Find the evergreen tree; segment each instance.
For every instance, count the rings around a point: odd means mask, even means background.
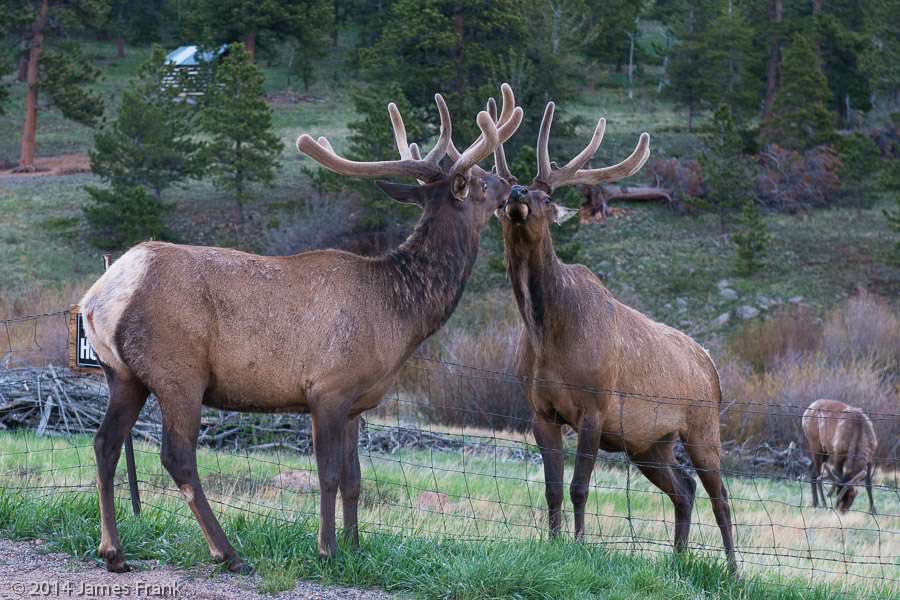
[[[833,0],[821,3],[821,8],[814,10],[815,33],[821,62],[831,92],[829,105],[846,123],[850,116],[848,111],[854,109],[866,111],[871,108],[870,100],[872,91],[869,78],[863,65],[865,56],[873,44],[872,21],[873,5],[880,0]],[[895,14],[888,20],[895,21],[899,15]]]
[[[790,149],[800,150],[832,141],[835,135],[835,116],[826,106],[830,93],[827,80],[818,61],[814,45],[810,36],[804,33],[796,33],[784,51],[779,84],[776,92],[772,118],[762,131],[765,141]]]
[[[29,171],[34,169],[39,93],[43,91],[49,98],[50,104],[61,111],[64,117],[92,126],[103,111],[100,97],[86,89],[84,85],[94,81],[100,73],[77,50],[76,46],[65,43],[65,35],[73,28],[94,26],[105,18],[109,2],[102,0],[0,0],[0,21],[19,33],[26,45],[27,61],[23,62],[25,80],[27,85],[19,165],[19,170]]]
[[[314,59],[328,44],[333,25],[334,11],[330,0],[266,0],[262,2],[255,0],[196,0],[191,16],[190,30],[192,34],[217,43],[230,43],[236,39],[242,42],[252,62],[255,58],[258,43],[269,38],[280,39],[293,37],[305,44]]]
[[[227,55],[215,70],[214,81],[206,95],[202,112],[203,129],[211,137],[208,155],[210,168],[217,186],[233,192],[239,209],[240,220],[244,218],[243,207],[248,197],[247,186],[253,183],[271,184],[283,145],[273,130],[271,110],[265,100],[263,87],[264,77],[254,64],[241,43],[230,44]]]
[[[126,248],[148,239],[161,239],[165,237],[164,214],[169,208],[155,199],[143,187],[130,185],[117,181],[109,188],[86,187],[92,202],[83,209],[90,230],[89,241],[98,248],[109,250]]]
[[[766,224],[756,203],[749,199],[744,202],[739,222],[739,231],[733,234],[732,240],[736,247],[737,271],[742,274],[748,275],[753,273],[765,265],[764,258],[767,252],[770,236],[766,228]]]
[[[590,17],[590,40],[587,45],[585,54],[592,60],[613,65],[616,72],[622,72],[624,65],[628,63],[630,48],[629,35],[637,32],[637,21],[644,8],[644,2],[629,0],[587,0]]]
[[[900,18],[900,0],[870,0],[870,18],[872,39],[861,59],[861,66],[875,92],[888,102],[900,105]]]
[[[187,82],[177,69],[165,63],[165,54],[159,47],[155,47],[150,58],[139,70],[139,77],[123,92],[116,120],[95,135],[95,147],[90,153],[92,171],[106,181],[114,184],[146,187],[158,201],[164,189],[188,179],[202,177],[205,168],[202,143],[194,139],[198,110],[178,97]]]
[[[705,69],[708,49],[705,40],[708,25],[714,14],[711,0],[705,0],[698,3],[687,3],[683,6],[672,7],[673,20],[670,26],[677,39],[670,52],[666,73],[667,85],[664,89],[664,94],[678,105],[687,109],[688,115],[687,125],[689,130],[693,127],[694,116],[705,106],[703,100],[718,83],[709,78],[701,75]]]
[[[125,56],[125,42],[142,43],[155,42],[159,40],[166,0],[110,0],[110,7],[107,18],[102,27],[103,31],[111,36],[115,42],[117,57],[121,58]]]
[[[718,216],[720,229],[724,231],[729,215],[740,209],[752,196],[750,185],[751,179],[747,165],[742,153],[742,140],[729,109],[726,105],[722,105],[714,112],[711,135],[700,160],[706,191],[706,198],[704,202],[694,201],[697,208],[707,208],[714,211]]]

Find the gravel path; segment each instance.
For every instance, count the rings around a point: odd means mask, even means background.
[[[91,599],[128,598],[182,598],[192,600],[285,600],[304,599],[327,600],[386,600],[394,597],[381,591],[338,587],[326,587],[310,582],[300,582],[291,590],[274,595],[263,595],[256,592],[258,576],[242,577],[214,573],[211,565],[185,570],[139,561],[129,561],[135,571],[122,574],[109,573],[101,566],[93,562],[73,558],[65,554],[48,554],[41,551],[41,542],[16,542],[0,539],[0,597],[4,600],[19,600],[23,598],[68,598]]]

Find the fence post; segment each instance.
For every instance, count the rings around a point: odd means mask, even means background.
[[[137,480],[136,468],[133,444],[133,440],[130,430],[125,438],[124,445],[125,455],[126,459],[127,473],[131,502],[134,515],[140,515],[141,509],[141,505]],[[103,254],[104,268],[108,270],[111,264],[111,254]]]

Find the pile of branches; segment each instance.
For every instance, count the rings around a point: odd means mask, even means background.
[[[52,367],[0,370],[0,430],[22,429],[35,431],[37,435],[67,435],[95,433],[106,411],[108,392],[102,377],[81,374]],[[198,444],[212,449],[244,452],[286,450],[304,454],[313,452],[310,416],[305,414],[257,414],[209,410],[203,414]],[[536,447],[523,442],[495,437],[463,435],[435,432],[413,426],[368,424],[361,427],[359,442],[361,450],[372,453],[395,454],[403,450],[421,450],[459,453],[535,463],[541,460]],[[809,471],[810,460],[804,451],[793,443],[783,449],[766,444],[754,445],[724,442],[722,451],[728,462],[756,472],[777,472],[789,477],[805,477]],[[161,420],[158,405],[151,395],[132,433],[135,439],[157,444],[161,442]],[[621,455],[603,455],[610,462],[621,462]],[[679,459],[686,464],[690,462],[680,448]]]
[[[38,436],[57,435],[94,434],[101,423],[107,407],[108,391],[102,377],[77,373],[50,366],[46,368],[31,368],[0,370],[0,430],[34,430]],[[308,414],[258,414],[207,410],[202,417],[198,445],[217,450],[246,451],[287,450],[308,455],[313,452],[311,422]],[[479,438],[439,433],[412,427],[368,424],[361,428],[359,441],[361,449],[369,452],[394,454],[401,450],[425,450],[495,456],[501,459],[539,461],[541,456],[536,450],[515,442],[489,438]],[[155,398],[151,395],[132,432],[133,438],[156,444],[161,444],[161,415]]]

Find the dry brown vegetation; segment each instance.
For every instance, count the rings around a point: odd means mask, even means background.
[[[741,442],[766,442],[783,446],[791,442],[801,443],[800,416],[809,403],[821,398],[835,399],[863,409],[872,421],[881,442],[878,454],[880,459],[896,458],[895,440],[900,436],[900,420],[897,416],[897,408],[900,404],[900,376],[897,368],[900,363],[900,319],[887,302],[870,294],[861,292],[827,313],[823,322],[802,309],[783,312],[762,323],[748,325],[728,342],[729,353],[721,366],[724,402],[723,421],[723,437]]]

